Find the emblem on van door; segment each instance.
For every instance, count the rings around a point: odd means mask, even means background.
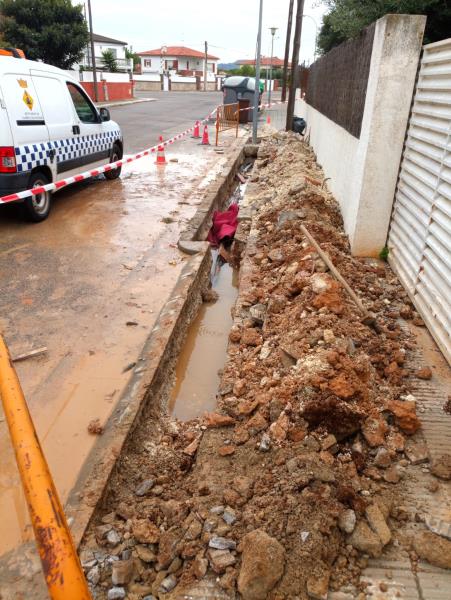
[[[24,102],[31,111],[33,109],[34,101],[33,99],[27,91],[25,91],[23,96],[23,100]]]
[[[17,81],[20,87],[25,88],[29,87],[27,81],[22,79],[18,79]]]

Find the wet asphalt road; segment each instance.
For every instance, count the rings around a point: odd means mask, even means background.
[[[16,364],[18,374],[55,481],[64,501],[96,439],[86,431],[90,421],[97,418],[104,425],[131,374],[123,368],[136,360],[161,308],[168,299],[185,262],[176,245],[181,231],[196,209],[208,185],[220,172],[227,159],[228,144],[222,157],[217,155],[212,146],[201,146],[197,140],[188,137],[167,148],[168,159],[177,158],[163,167],[156,167],[153,155],[126,165],[119,180],[106,181],[101,177],[72,186],[55,195],[49,219],[34,225],[23,220],[19,205],[0,208],[0,327],[13,356],[41,346],[47,346],[47,354]],[[127,154],[154,145],[160,132],[166,137],[187,127],[210,112],[218,102],[219,93],[173,93],[168,95],[154,94],[158,101],[111,108],[112,117],[123,127]],[[0,520],[0,556],[19,542],[31,538],[26,505],[20,485],[3,414],[0,407],[0,514],[10,516]]]
[[[123,131],[126,153],[133,153],[154,145],[161,134],[166,138],[181,131],[194,124],[195,121],[205,118],[222,100],[222,92],[137,92],[136,96],[142,98],[155,98],[155,102],[145,102],[124,106],[110,107],[111,118],[119,123]],[[210,135],[213,135],[213,128],[210,128]]]

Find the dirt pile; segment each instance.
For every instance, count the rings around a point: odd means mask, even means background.
[[[297,135],[277,134],[262,144],[249,189],[253,219],[247,226],[248,240],[241,267],[240,293],[219,392],[217,411],[189,423],[176,423],[155,413],[141,424],[110,488],[105,508],[87,534],[81,558],[97,598],[179,598],[203,581],[213,579],[224,597],[250,599],[326,599],[328,591],[350,585],[355,598],[365,598],[357,580],[369,557],[378,557],[391,541],[397,520],[403,518],[395,501],[409,460],[405,457],[406,442],[420,427],[413,396],[409,394],[404,365],[411,343],[399,325],[399,318],[419,320],[400,284],[384,262],[352,258],[337,204],[321,184],[323,176],[311,152]],[[377,331],[361,322],[361,313],[302,234],[301,223],[308,229],[376,319]],[[412,444],[409,455],[416,456]]]

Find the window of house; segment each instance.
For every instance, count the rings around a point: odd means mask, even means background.
[[[115,48],[107,48],[107,50],[111,52],[116,59],[117,57],[117,49]]]
[[[146,67],[150,67],[152,66],[152,62],[151,59],[145,59],[144,62],[144,66]]]

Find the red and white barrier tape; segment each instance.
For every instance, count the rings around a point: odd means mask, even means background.
[[[282,104],[286,104],[286,101],[276,101],[278,102],[273,102],[264,104],[260,104],[259,106],[260,110],[262,108],[270,108],[273,106]],[[254,106],[250,106],[245,108],[239,109],[239,113],[241,111],[251,110],[255,107]]]
[[[157,151],[160,146],[167,146],[183,138],[193,131],[195,126],[193,126],[169,139],[155,145],[136,154],[105,165],[68,178],[23,191],[0,197],[0,204],[4,204],[22,199],[48,191],[55,191],[70,185],[74,183],[79,182],[109,171],[113,170]],[[199,122],[201,124],[207,123],[212,116],[216,113],[217,109],[214,109],[206,118]]]

